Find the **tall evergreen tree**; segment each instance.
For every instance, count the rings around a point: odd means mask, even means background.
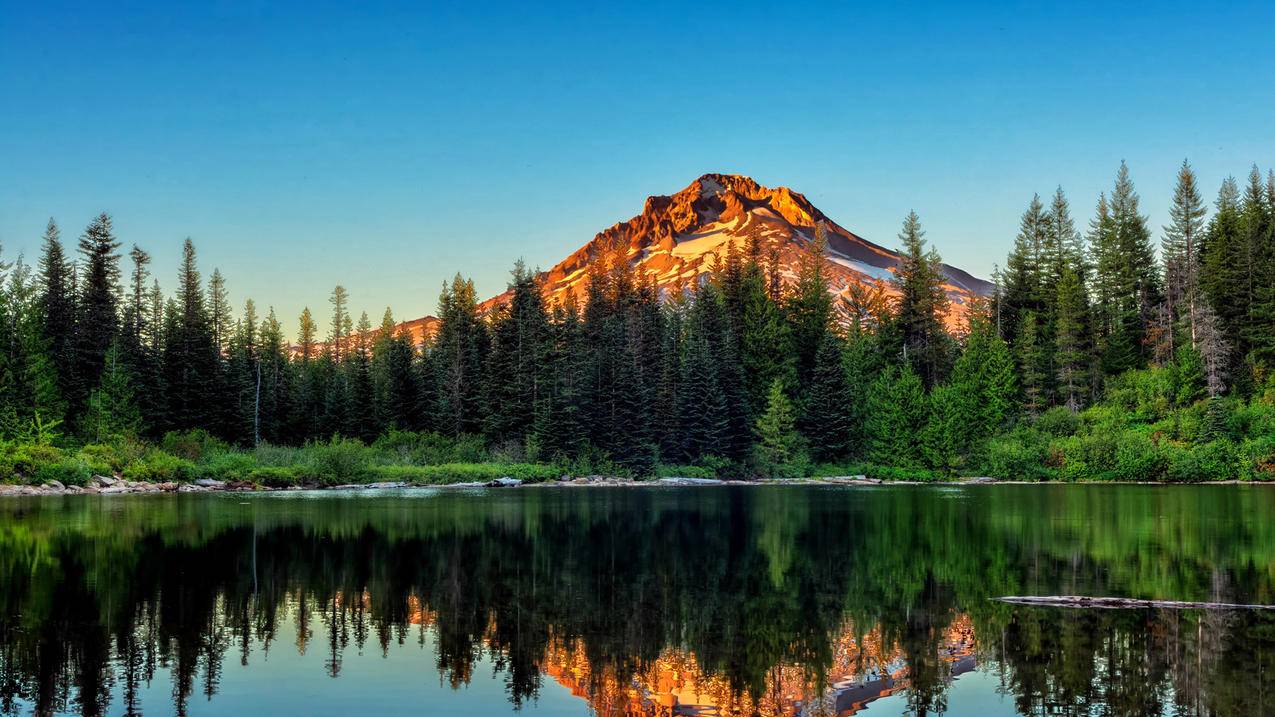
[[[60,232],[54,220],[50,219],[43,238],[41,257],[39,262],[40,284],[39,312],[41,321],[40,334],[47,343],[47,350],[56,376],[59,393],[64,399],[74,399],[78,385],[75,377],[76,365],[76,341],[77,291],[71,266],[66,257],[60,239]]]
[[[796,429],[796,410],[792,402],[786,395],[781,380],[774,380],[769,388],[766,408],[757,419],[756,428],[757,438],[755,463],[759,472],[765,477],[774,478],[797,477],[803,472],[806,458],[802,437]]]
[[[168,407],[167,416],[169,429],[183,429],[206,428],[212,423],[218,401],[216,379],[219,372],[219,359],[199,274],[193,242],[188,238],[183,245],[182,263],[179,271],[177,301],[174,317],[166,338],[164,357],[165,383]]]
[[[522,445],[534,426],[536,407],[540,401],[546,378],[545,362],[549,338],[549,317],[543,301],[541,285],[536,276],[519,261],[514,267],[508,288],[511,293],[510,304],[498,309],[491,323],[490,350],[487,354],[484,428],[488,437],[498,443],[507,442]]]
[[[817,354],[831,325],[832,317],[832,303],[824,270],[827,236],[822,224],[816,226],[815,237],[805,247],[801,258],[796,284],[784,307],[790,326],[790,341],[798,384],[804,390],[809,384]]]
[[[565,301],[554,308],[547,354],[548,382],[547,390],[540,392],[536,413],[535,436],[542,457],[551,460],[563,457],[573,457],[578,453],[586,439],[581,407],[586,349],[578,306],[573,295],[568,295]]]
[[[904,355],[927,386],[937,384],[946,373],[951,342],[943,326],[950,302],[943,288],[940,257],[933,249],[927,250],[917,214],[911,211],[905,219],[899,238],[902,244],[901,258],[894,280],[899,296],[895,321],[901,340]]]
[[[122,359],[118,345],[113,344],[107,351],[98,387],[91,391],[87,400],[85,414],[82,420],[81,433],[92,442],[101,443],[120,436],[136,436],[141,427],[142,417],[134,402],[134,391],[129,369]]]
[[[1039,196],[1035,194],[1020,221],[1020,229],[1011,252],[1007,258],[1002,299],[1004,305],[1001,309],[1003,326],[1007,340],[1016,341],[1019,333],[1019,323],[1023,314],[1030,311],[1039,312],[1043,306],[1042,297],[1046,281],[1045,253],[1048,249],[1049,220]]]
[[[458,273],[450,283],[445,283],[439,299],[439,325],[434,339],[433,356],[438,375],[439,427],[445,434],[454,435],[479,432],[482,425],[482,387],[483,367],[487,344],[486,328],[478,316],[476,296],[472,281],[463,279]]]
[[[1139,212],[1139,198],[1130,179],[1127,166],[1122,161],[1109,202],[1100,199],[1098,218],[1094,222],[1091,237],[1096,264],[1095,284],[1098,310],[1101,317],[1102,366],[1109,375],[1145,365],[1149,350],[1146,341],[1153,310],[1159,301],[1158,271],[1146,218]]]
[[[905,362],[898,366],[889,366],[874,380],[869,393],[868,433],[870,445],[869,457],[875,464],[904,467],[920,467],[923,456],[923,433],[928,417],[928,400],[922,381],[910,364]]]
[[[850,450],[854,417],[850,407],[853,401],[848,383],[842,343],[834,333],[827,331],[815,359],[807,395],[799,425],[803,434],[809,441],[811,454],[816,460],[833,461],[847,456]]]
[[[1090,355],[1088,324],[1089,312],[1088,295],[1080,277],[1071,267],[1067,266],[1056,288],[1056,297],[1054,303],[1054,350],[1056,377],[1060,402],[1072,411],[1077,411],[1085,404],[1088,394]]]
[[[1201,242],[1204,235],[1206,209],[1197,187],[1195,174],[1185,159],[1179,171],[1170,212],[1171,224],[1165,227],[1162,246],[1165,280],[1165,297],[1171,317],[1184,323],[1188,340],[1192,347],[1197,343],[1198,304],[1201,300],[1199,282]]]
[[[119,313],[120,278],[118,249],[120,244],[114,236],[110,217],[103,212],[91,222],[79,240],[79,250],[82,256],[83,266],[80,285],[75,337],[75,387],[69,396],[73,410],[80,406],[90,390],[98,386],[107,351],[118,336],[120,318]]]

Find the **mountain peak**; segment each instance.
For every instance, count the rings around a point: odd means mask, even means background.
[[[609,252],[624,252],[639,276],[651,279],[665,295],[684,290],[703,278],[732,243],[741,248],[748,241],[758,241],[767,253],[778,255],[781,280],[786,283],[794,282],[803,251],[821,225],[827,235],[826,274],[839,316],[849,317],[848,299],[855,288],[869,286],[887,296],[896,293],[891,279],[899,262],[899,254],[858,236],[831,220],[802,194],[782,186],[770,188],[743,174],[705,173],[674,194],[648,196],[640,214],[610,226],[542,275],[547,300],[563,301],[569,293],[583,300],[590,265]],[[991,284],[954,267],[943,265],[945,288],[953,305],[947,322],[954,328],[963,325],[971,298],[990,294]],[[433,324],[427,317],[402,325],[422,340]],[[509,300],[508,291],[482,303],[484,312]]]

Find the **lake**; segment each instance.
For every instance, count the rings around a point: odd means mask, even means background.
[[[988,485],[984,486],[569,488],[11,498],[0,501],[0,714],[122,714],[257,715],[284,714],[767,715],[1266,714],[1275,712],[1275,613],[1259,610],[1102,610],[1009,605],[991,598],[1024,595],[1081,595],[1275,605],[1275,486]]]

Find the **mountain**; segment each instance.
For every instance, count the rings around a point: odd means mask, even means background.
[[[888,296],[896,293],[890,280],[899,262],[899,254],[867,240],[835,223],[800,194],[785,187],[768,188],[743,175],[705,174],[674,195],[648,197],[640,214],[609,227],[542,275],[548,300],[563,300],[571,291],[583,300],[590,265],[609,251],[624,250],[640,277],[650,276],[665,295],[685,289],[711,271],[716,256],[723,256],[731,241],[743,252],[749,236],[757,234],[764,257],[777,248],[780,273],[785,284],[795,281],[804,247],[815,237],[816,226],[823,225],[828,240],[825,255],[826,274],[841,317],[849,317],[848,300],[854,287],[878,288]],[[945,263],[942,268],[952,305],[948,322],[953,328],[962,325],[972,297],[990,295],[993,285]],[[430,316],[400,324],[420,342],[437,324]],[[486,312],[510,299],[507,291],[484,302],[480,308]]]

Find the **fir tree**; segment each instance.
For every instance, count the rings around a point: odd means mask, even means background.
[[[120,436],[136,436],[140,428],[142,418],[134,402],[134,393],[127,366],[121,359],[121,353],[117,345],[111,345],[106,353],[99,386],[92,391],[87,400],[85,414],[81,422],[81,433],[92,442],[101,443]]]
[[[40,335],[47,346],[48,355],[54,371],[59,395],[65,398],[73,398],[77,389],[75,377],[77,294],[72,275],[72,269],[65,256],[56,223],[50,219],[44,235],[39,266],[40,295],[39,299]]]
[[[921,438],[923,452],[929,465],[949,475],[954,473],[968,462],[979,436],[969,429],[980,419],[978,402],[980,398],[978,387],[970,382],[950,381],[934,388],[929,397],[929,412]]]
[[[114,236],[110,217],[103,212],[89,224],[79,241],[79,248],[84,264],[80,284],[75,337],[75,388],[67,397],[71,399],[73,411],[87,396],[88,392],[99,384],[106,353],[117,336],[119,328],[119,243]]]
[[[1016,354],[1024,400],[1023,407],[1029,416],[1038,416],[1046,407],[1046,383],[1047,371],[1046,356],[1039,333],[1039,325],[1035,311],[1028,311],[1022,316],[1019,328],[1019,336],[1014,348]]]
[[[218,404],[216,392],[219,360],[199,275],[193,243],[188,239],[184,242],[182,264],[179,272],[177,302],[165,343],[164,360],[168,429],[207,428]]]
[[[1006,337],[1016,342],[1019,332],[1019,323],[1023,314],[1030,311],[1038,312],[1043,307],[1042,296],[1045,289],[1045,255],[1048,245],[1049,221],[1039,195],[1035,195],[1020,221],[1020,229],[1015,241],[1014,246],[1007,259],[1004,280],[1002,319]]]
[[[1057,384],[1060,402],[1073,412],[1078,411],[1086,403],[1090,360],[1087,324],[1089,314],[1088,295],[1077,272],[1068,266],[1057,285],[1054,306],[1054,353]]]
[[[855,417],[850,408],[853,401],[847,379],[846,367],[843,358],[842,342],[831,332],[826,332],[815,361],[800,424],[803,435],[809,440],[811,453],[814,458],[821,461],[833,461],[843,458],[849,453]]]
[[[439,324],[434,340],[433,357],[438,373],[438,393],[440,426],[443,432],[453,436],[468,433],[477,433],[481,429],[482,389],[483,364],[487,340],[485,329],[478,316],[475,291],[472,281],[464,279],[458,274],[449,284],[445,283],[439,299]]]
[[[773,478],[798,477],[805,471],[806,457],[802,438],[795,428],[796,412],[792,403],[785,394],[782,382],[778,380],[772,382],[768,392],[766,408],[759,417],[756,424],[757,442],[755,452],[755,460],[758,470],[763,476]]]
[[[551,460],[576,455],[585,441],[586,431],[582,422],[581,404],[584,375],[584,357],[586,352],[578,307],[573,295],[569,295],[565,302],[555,307],[551,325],[547,360],[549,372],[547,390],[540,393],[536,413],[535,440],[543,457]]]
[[[943,327],[943,322],[948,310],[948,299],[943,287],[940,257],[932,250],[926,250],[924,236],[917,214],[912,211],[905,219],[899,238],[903,246],[899,265],[894,279],[899,295],[898,306],[895,321],[901,340],[904,355],[926,384],[935,385],[946,373],[951,342]]]
[[[832,319],[832,305],[827,282],[823,272],[827,242],[826,231],[822,225],[817,225],[814,239],[806,245],[801,258],[797,282],[784,307],[790,326],[790,344],[796,371],[798,386],[808,387],[816,356],[829,330]]]
[[[973,439],[980,440],[1005,430],[1014,419],[1018,410],[1017,398],[1019,394],[1017,370],[1010,348],[996,333],[989,317],[984,314],[980,305],[971,310],[970,325],[964,348],[953,369],[950,384],[969,388],[976,397],[977,418],[969,423],[968,429]]]
[[[364,311],[360,316],[353,333],[350,358],[347,362],[348,382],[350,386],[351,423],[349,431],[352,435],[370,443],[381,433],[381,427],[377,419],[376,404],[374,398],[375,393],[372,374],[371,347],[370,343],[372,328],[369,317]]]
[[[923,433],[928,417],[928,401],[923,384],[909,362],[900,367],[892,366],[886,368],[873,383],[869,392],[867,429],[870,447],[869,457],[875,464],[904,467],[919,467],[922,461]]]
[[[534,274],[519,261],[514,267],[508,288],[511,293],[510,303],[498,310],[491,324],[491,339],[486,368],[486,408],[484,420],[485,433],[497,443],[522,444],[533,428],[536,410],[545,379],[545,355],[548,350],[549,322],[542,296],[541,285]]]
[[[223,354],[231,337],[231,328],[232,322],[230,302],[225,280],[219,269],[214,268],[208,284],[208,300],[209,324],[212,334],[213,344],[219,356]]]
[[[1173,320],[1182,319],[1186,325],[1189,344],[1194,347],[1197,342],[1197,313],[1200,296],[1199,278],[1201,241],[1204,235],[1206,210],[1196,185],[1195,174],[1185,159],[1179,171],[1170,212],[1171,224],[1165,227],[1162,246],[1165,280],[1165,295],[1168,309]]]
[[[336,285],[333,290],[328,302],[332,305],[332,317],[331,326],[326,348],[336,362],[340,362],[345,356],[347,352],[347,340],[349,333],[347,326],[349,319],[348,301],[349,297],[348,291],[342,285]]]

